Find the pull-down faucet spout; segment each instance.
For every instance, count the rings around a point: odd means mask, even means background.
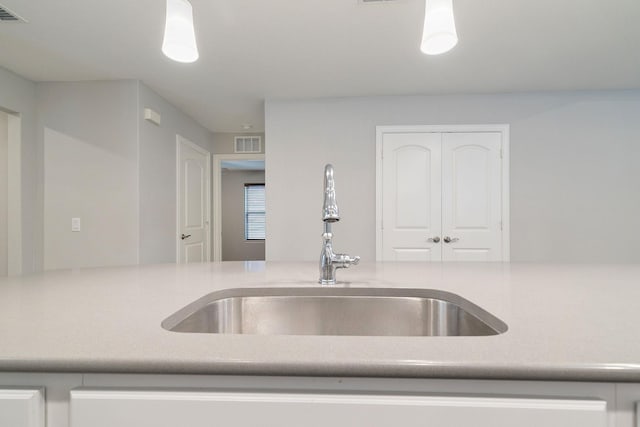
[[[325,223],[330,222],[336,222],[340,220],[339,210],[337,205],[335,193],[335,184],[333,167],[330,163],[325,166],[324,181],[324,192],[323,215],[323,220]]]
[[[335,194],[335,186],[333,166],[330,164],[325,165],[324,184],[324,193],[323,214],[322,218],[324,223],[323,243],[322,250],[320,257],[320,276],[319,283],[323,285],[332,285],[336,284],[335,274],[337,268],[346,268],[359,263],[360,257],[358,256],[352,258],[345,254],[337,254],[333,252],[332,243],[332,233],[331,224],[340,220],[340,217]]]

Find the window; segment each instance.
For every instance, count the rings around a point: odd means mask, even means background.
[[[265,240],[265,184],[245,184],[245,240]]]

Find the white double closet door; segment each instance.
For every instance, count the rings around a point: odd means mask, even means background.
[[[502,168],[501,154],[503,134],[499,132],[430,132],[420,133],[382,133],[381,179],[382,191],[377,193],[382,217],[378,248],[384,261],[503,261]]]

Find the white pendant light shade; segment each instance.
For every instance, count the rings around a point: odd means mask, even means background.
[[[432,55],[436,55],[447,52],[455,46],[458,42],[453,11],[452,0],[426,0],[424,28],[421,46],[421,51],[426,54]]]
[[[171,59],[180,62],[188,63],[196,61],[199,57],[195,36],[192,7],[188,0],[167,0],[166,19],[164,38],[162,46],[162,52]]]

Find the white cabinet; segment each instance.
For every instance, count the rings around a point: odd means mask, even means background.
[[[67,374],[0,373],[0,427],[45,427],[61,427],[209,427],[213,426],[318,427],[366,426],[377,427],[477,426],[481,427],[524,426],[638,427],[635,420],[636,402],[640,402],[640,384],[550,382],[539,381],[453,380],[382,378],[234,376],[193,375]]]
[[[640,384],[628,383],[625,384],[617,384],[616,389],[616,404],[613,410],[615,414],[615,427],[640,427]]]
[[[41,388],[2,388],[0,391],[0,426],[5,427],[45,427],[45,409],[44,390]]]
[[[429,424],[446,427],[467,425],[499,427],[516,426],[523,427],[556,426],[607,427],[607,410],[605,401],[596,399],[556,399],[501,397],[449,396],[410,394],[351,394],[256,392],[202,390],[131,390],[81,389],[71,391],[71,427],[111,427],[128,425],[133,426],[174,427],[188,425],[192,427],[208,427],[214,425],[241,427],[259,426],[264,427],[347,427],[356,426],[379,427],[424,427],[427,419]]]

